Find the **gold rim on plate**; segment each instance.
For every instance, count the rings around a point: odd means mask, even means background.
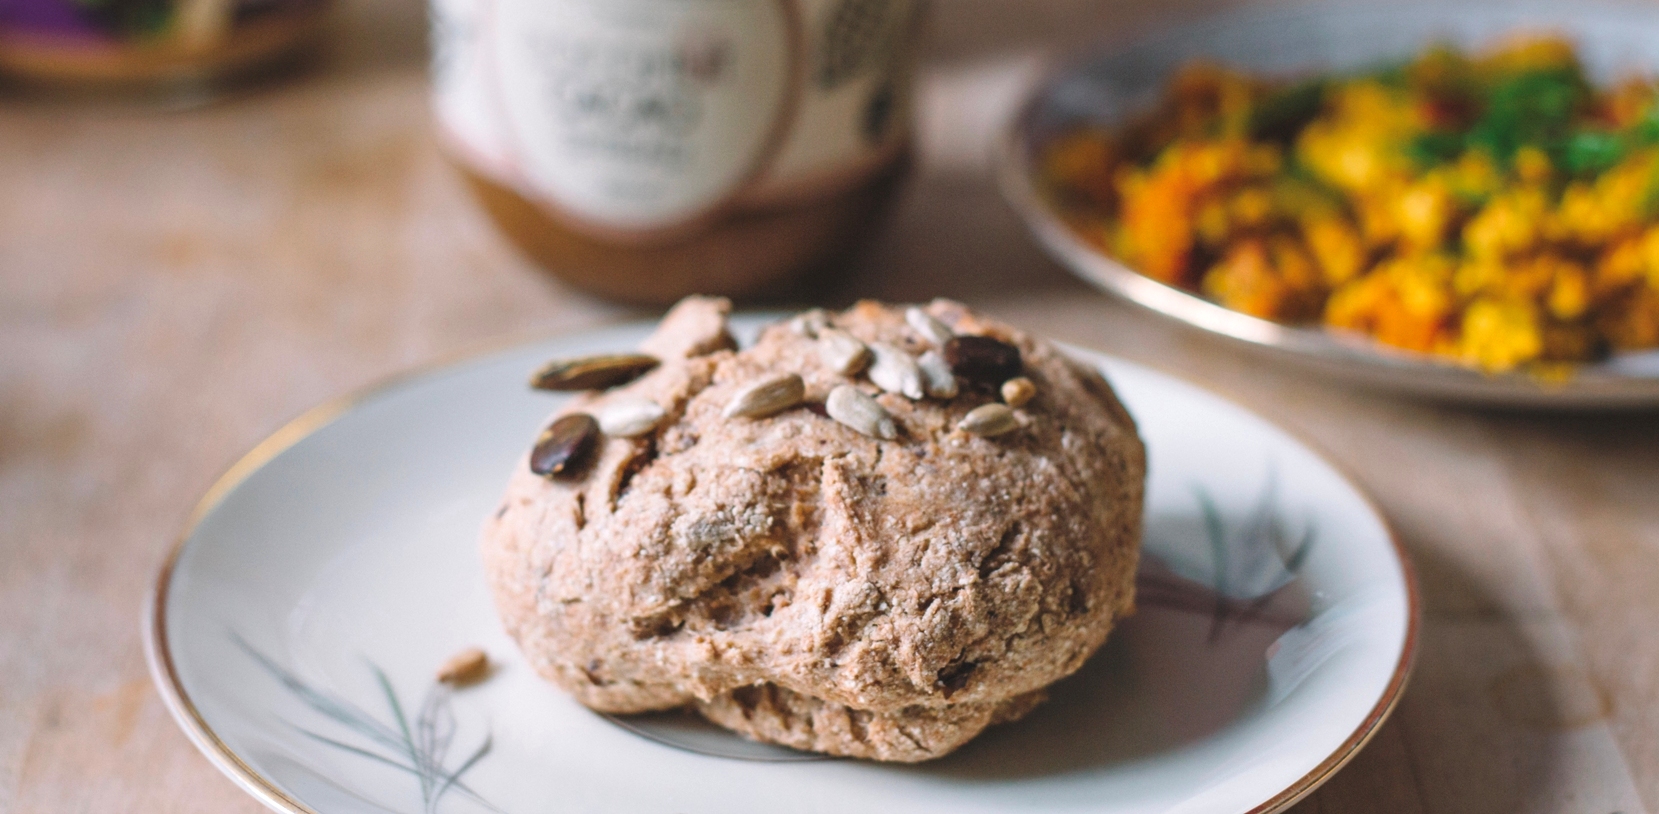
[[[367,400],[431,375],[478,359],[488,354],[468,354],[461,360],[450,359],[413,368],[337,397],[300,414],[260,442],[218,477],[195,506],[161,566],[143,616],[145,656],[151,676],[170,714],[196,747],[219,770],[267,807],[289,814],[325,814],[300,803],[243,760],[215,732],[193,702],[180,679],[169,646],[166,615],[171,580],[178,560],[200,523],[245,480],[283,452],[333,422]],[[1414,569],[1390,522],[1366,493],[1357,487],[1352,478],[1305,440],[1271,422],[1265,422],[1312,451],[1360,499],[1382,525],[1400,567],[1407,598],[1407,626],[1400,657],[1381,697],[1353,733],[1320,764],[1271,799],[1242,814],[1276,814],[1303,800],[1357,755],[1398,705],[1416,659],[1422,602]],[[1220,396],[1214,397],[1229,404],[1239,406]],[[1085,350],[1089,356],[1104,355]],[[1066,346],[1073,353],[1082,349]],[[1254,417],[1255,412],[1238,407]],[[1159,373],[1184,382],[1180,377]]]

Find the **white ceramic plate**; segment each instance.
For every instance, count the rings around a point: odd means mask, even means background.
[[[1052,700],[1024,721],[995,728],[950,757],[914,766],[827,759],[747,742],[680,715],[615,720],[589,712],[531,673],[495,620],[476,555],[476,534],[515,464],[558,400],[525,387],[526,374],[548,358],[632,347],[648,327],[632,326],[538,343],[401,380],[305,415],[254,450],[211,490],[161,574],[148,624],[148,653],[156,682],[181,726],[212,761],[268,807],[287,812],[590,812],[606,814],[743,814],[747,812],[1274,812],[1306,794],[1354,755],[1392,709],[1410,672],[1418,610],[1409,570],[1379,515],[1355,488],[1314,453],[1265,421],[1204,391],[1141,367],[1081,351],[1079,356],[1102,365],[1139,421],[1151,461],[1141,608],[1081,672],[1054,687]],[[484,683],[454,692],[432,680],[436,665],[469,644],[485,647],[499,665]],[[761,317],[737,320],[739,333],[753,333]]]
[[[1281,75],[1369,66],[1410,56],[1435,40],[1480,48],[1517,29],[1561,31],[1575,38],[1588,71],[1597,81],[1612,81],[1635,72],[1659,75],[1659,9],[1649,4],[1528,0],[1383,3],[1349,1],[1236,12],[1119,47],[1099,50],[1068,62],[1039,87],[1014,122],[1000,157],[999,178],[1006,196],[1046,251],[1085,281],[1171,319],[1334,379],[1386,390],[1455,401],[1520,407],[1621,408],[1659,406],[1659,351],[1620,354],[1603,363],[1585,365],[1571,381],[1545,384],[1525,374],[1487,375],[1374,343],[1317,329],[1286,326],[1235,311],[1137,273],[1075,236],[1033,183],[1037,156],[1051,138],[1083,122],[1112,126],[1156,101],[1172,71],[1194,58],[1208,58],[1254,72]]]

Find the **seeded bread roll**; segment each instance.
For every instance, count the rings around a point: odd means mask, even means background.
[[[873,303],[766,327],[754,347],[735,351],[725,331],[726,301],[694,298],[676,307],[646,344],[662,364],[628,385],[576,397],[560,412],[605,415],[610,405],[653,401],[664,413],[656,427],[633,437],[601,436],[586,459],[546,478],[521,461],[481,540],[486,570],[502,620],[536,670],[594,710],[628,713],[687,706],[747,737],[807,750],[890,761],[921,761],[946,754],[994,723],[1016,719],[1042,701],[1044,687],[1078,669],[1133,604],[1145,467],[1144,449],[1130,418],[1100,375],[1048,345],[950,302],[937,300],[922,310],[957,335],[993,337],[1019,350],[1015,372],[1029,380],[1033,395],[989,436],[959,427],[970,411],[998,401],[1002,381],[960,376],[955,396],[914,398],[880,390],[863,369],[847,374],[844,353],[822,353],[826,326],[916,358],[945,351],[914,314]],[[734,399],[763,380],[800,375],[800,403],[754,417],[727,415]],[[823,406],[836,387],[849,387],[891,420],[896,437],[885,441]],[[1008,372],[1008,359],[956,359],[953,369]]]

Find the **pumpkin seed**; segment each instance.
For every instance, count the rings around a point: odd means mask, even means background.
[[[833,328],[825,328],[817,332],[819,354],[825,365],[838,374],[846,376],[855,375],[869,363],[871,355],[864,343],[845,331]]]
[[[994,386],[1021,374],[1022,364],[1019,348],[991,337],[966,335],[953,337],[944,345],[944,356],[957,375],[975,382]]]
[[[760,418],[772,415],[799,404],[805,395],[804,382],[798,374],[790,373],[767,378],[742,388],[728,404],[722,414],[727,418],[743,417]]]
[[[815,308],[789,319],[789,326],[796,333],[809,338],[816,338],[821,331],[829,326],[828,315],[823,309]]]
[[[574,391],[611,388],[632,381],[657,366],[660,362],[655,357],[641,354],[611,354],[552,361],[531,376],[531,386],[536,389],[555,391]]]
[[[914,358],[898,347],[886,343],[876,342],[869,345],[873,359],[867,374],[871,382],[887,392],[898,393],[914,400],[923,398],[925,394],[921,373]]]
[[[830,418],[865,435],[882,440],[891,440],[897,438],[897,428],[890,414],[874,399],[856,387],[849,385],[840,385],[830,391],[825,403],[825,409]]]
[[[557,419],[545,429],[539,437],[531,453],[529,464],[532,472],[545,477],[553,477],[579,468],[587,454],[593,447],[599,431],[598,424],[592,416],[584,413],[574,413]]]
[[[930,397],[947,400],[955,397],[959,391],[958,382],[949,365],[938,351],[931,350],[918,357],[917,365],[923,376],[924,389]]]
[[[1019,427],[1019,421],[1012,409],[1006,405],[994,402],[982,405],[969,412],[958,424],[959,429],[984,437],[992,437],[1007,433]]]
[[[926,339],[935,345],[942,348],[954,335],[953,331],[941,322],[924,311],[920,308],[912,306],[905,311],[905,319],[909,325]]]
[[[595,417],[601,430],[607,435],[617,437],[635,437],[650,432],[662,421],[666,414],[664,409],[654,401],[638,397],[621,397],[613,400],[595,410]]]

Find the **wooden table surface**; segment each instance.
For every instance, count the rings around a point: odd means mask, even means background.
[[[348,389],[467,348],[642,316],[568,290],[538,274],[493,231],[436,151],[424,96],[424,14],[414,0],[348,0],[319,67],[280,86],[183,113],[0,100],[0,812],[254,812],[259,808],[190,747],[151,687],[140,649],[140,611],[161,560],[196,499],[229,463],[295,413]],[[922,82],[920,169],[890,227],[821,299],[957,297],[1018,323],[1186,376],[1260,411],[1324,450],[1374,495],[1400,533],[1420,572],[1427,610],[1418,670],[1396,714],[1359,758],[1296,810],[1303,812],[1635,814],[1659,810],[1659,431],[1654,414],[1556,416],[1478,411],[1359,394],[1278,370],[1098,296],[1039,255],[994,191],[984,160],[991,132],[1036,68],[1036,49],[1082,37],[1111,37],[1202,10],[1201,4],[1113,0],[940,0]]]

